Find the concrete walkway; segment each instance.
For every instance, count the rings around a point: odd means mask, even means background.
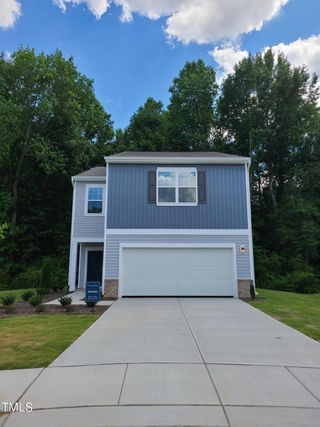
[[[68,294],[67,296],[69,296],[73,299],[71,305],[86,305],[86,303],[84,300],[85,296],[85,292],[83,289],[79,289],[75,291]],[[114,301],[108,300],[102,300],[97,303],[97,305],[111,306]],[[47,305],[60,305],[59,298],[45,303]]]
[[[30,413],[13,413],[4,420],[4,427],[39,427],[168,426],[265,427],[320,427],[320,344],[238,300],[205,298],[137,298],[119,300],[72,345],[54,361],[50,367],[40,372],[33,372],[34,378],[31,385],[17,397],[23,406],[28,402],[32,402],[34,410]],[[0,377],[0,395],[3,399],[3,384]]]

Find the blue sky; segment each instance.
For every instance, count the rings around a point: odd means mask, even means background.
[[[133,112],[151,96],[167,105],[169,98],[168,89],[172,81],[186,61],[200,58],[217,69],[219,79],[230,70],[236,61],[249,53],[255,53],[268,46],[283,51],[294,64],[307,64],[312,72],[320,72],[320,1],[313,0],[232,0],[233,9],[225,5],[228,0],[199,0],[200,6],[196,8],[193,0],[108,0],[1,0],[0,5],[0,50],[10,53],[20,46],[28,46],[49,53],[58,47],[67,57],[72,55],[79,70],[94,80],[97,97],[111,115],[116,128],[126,126]]]

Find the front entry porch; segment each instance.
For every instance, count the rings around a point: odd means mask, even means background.
[[[103,242],[78,242],[71,245],[69,269],[69,291],[73,291],[82,289],[84,290],[86,282],[100,282],[102,287],[103,281]]]

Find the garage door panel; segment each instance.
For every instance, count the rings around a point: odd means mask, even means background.
[[[221,296],[234,296],[234,264],[232,248],[123,248],[122,295],[126,296],[159,295],[175,296],[173,295],[208,296],[212,295]]]

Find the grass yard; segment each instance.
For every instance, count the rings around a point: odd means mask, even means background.
[[[260,297],[264,298],[264,300],[256,300],[250,303],[250,304],[271,316],[296,329],[314,339],[320,340],[320,294],[302,294],[279,291],[259,289],[257,291]]]
[[[74,315],[61,314],[63,315],[39,315],[11,317],[0,320],[0,338],[1,346],[0,369],[35,368],[47,366],[60,354],[79,336],[99,317],[96,314]]]
[[[28,290],[30,289],[19,289],[17,290],[4,290],[0,291],[0,298],[8,294],[14,294],[16,297],[16,301],[22,301],[22,294]],[[29,290],[35,292],[35,290],[34,288]]]

